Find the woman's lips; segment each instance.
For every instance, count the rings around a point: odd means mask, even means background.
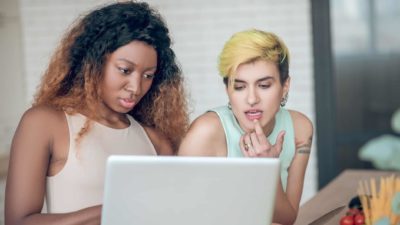
[[[136,101],[132,99],[128,99],[124,98],[125,99],[120,99],[119,101],[121,105],[125,108],[129,109],[133,108],[136,102],[134,102]]]
[[[245,114],[247,119],[251,121],[258,120],[260,120],[262,116],[262,111],[260,110],[248,110],[250,111],[246,111]]]

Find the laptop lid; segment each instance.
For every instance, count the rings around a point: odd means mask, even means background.
[[[186,157],[162,156],[112,156],[108,158],[105,181],[104,198],[102,213],[102,225],[136,224],[141,225],[215,225],[263,225],[270,224],[272,219],[277,181],[279,177],[279,159],[263,158]]]

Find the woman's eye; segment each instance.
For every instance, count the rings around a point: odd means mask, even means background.
[[[234,90],[240,90],[244,89],[245,86],[241,85],[236,85],[238,86],[234,86]]]
[[[154,78],[154,74],[144,74],[144,78],[149,79],[153,79]]]
[[[259,87],[263,88],[261,89],[266,89],[270,87],[272,85],[270,84],[259,84]]]
[[[130,70],[126,68],[119,67],[118,69],[121,73],[125,74],[129,74],[130,72]]]

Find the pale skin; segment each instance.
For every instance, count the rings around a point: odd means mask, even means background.
[[[229,83],[226,89],[233,112],[241,128],[245,132],[238,142],[242,152],[245,157],[270,157],[275,158],[279,157],[284,139],[285,131],[280,132],[274,144],[268,141],[267,136],[271,133],[275,123],[275,115],[279,110],[281,99],[288,93],[290,81],[289,77],[282,85],[279,79],[279,71],[277,66],[269,61],[259,60],[254,62],[239,65],[235,73],[234,80],[234,84]],[[280,178],[277,189],[273,222],[277,224],[293,224],[297,215],[303,187],[305,172],[310,154],[313,131],[313,126],[309,119],[304,115],[296,111],[289,110],[293,122],[295,137],[295,154],[288,171],[288,177],[286,191],[285,193]],[[217,114],[213,112],[207,112],[196,119],[191,125],[187,134],[181,144],[178,154],[182,156],[216,156],[227,157],[227,149],[225,133]]]
[[[25,225],[34,224],[49,225],[53,224],[62,225],[100,225],[101,211],[101,205],[91,207],[68,213],[56,214],[42,214],[41,212],[45,195],[46,177],[58,174],[63,168],[67,160],[70,140],[68,126],[64,112],[47,106],[38,106],[30,109],[25,112],[15,133],[11,148],[10,163],[7,181],[5,205],[5,225],[21,224]],[[106,126],[117,129],[127,128],[130,124],[126,115],[148,91],[152,83],[157,64],[157,54],[153,47],[139,41],[134,41],[118,49],[109,56],[104,67],[104,78],[101,88],[102,92],[101,96],[102,102],[98,111],[101,116],[98,122]],[[144,127],[158,154],[163,155],[172,155],[171,143],[159,132],[151,127]],[[80,113],[84,115],[86,110],[82,109]]]

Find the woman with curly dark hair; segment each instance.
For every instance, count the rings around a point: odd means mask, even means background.
[[[111,4],[95,10],[78,20],[66,34],[54,54],[44,75],[32,107],[25,112],[15,133],[11,149],[10,163],[6,189],[5,218],[6,225],[21,224],[100,224],[105,165],[107,157],[112,154],[151,155],[172,155],[179,145],[188,123],[187,108],[181,72],[175,60],[175,55],[171,48],[169,32],[161,16],[145,3],[125,2]]]

